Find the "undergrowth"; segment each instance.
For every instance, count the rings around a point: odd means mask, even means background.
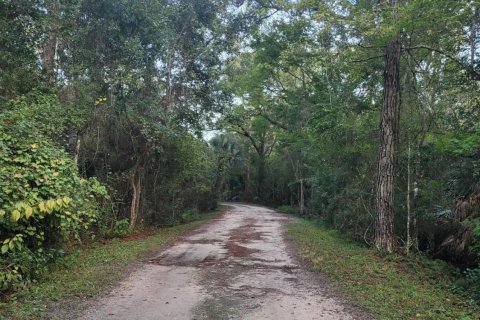
[[[95,243],[94,245],[77,249],[50,266],[48,273],[37,283],[24,290],[18,292],[0,304],[0,319],[10,319],[14,320],[29,319],[71,319],[76,318],[81,310],[82,303],[87,299],[100,295],[119,282],[128,272],[128,266],[149,255],[154,250],[158,250],[161,246],[173,241],[179,236],[200,225],[219,214],[220,210],[216,212],[201,215],[199,219],[190,223],[167,228],[158,229],[149,233],[139,234],[132,234],[124,239],[118,238],[107,241]]]
[[[319,222],[300,220],[289,226],[289,233],[300,250],[302,255],[310,264],[312,269],[326,275],[331,281],[333,286],[354,302],[367,310],[378,319],[433,319],[437,320],[460,319],[467,320],[480,319],[480,307],[475,301],[455,292],[455,279],[452,268],[442,261],[434,261],[421,256],[407,257],[396,255],[380,256],[374,251],[351,241],[345,238],[333,230],[328,229]]]

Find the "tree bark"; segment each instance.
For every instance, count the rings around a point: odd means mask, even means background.
[[[257,193],[259,197],[262,201],[265,200],[265,190],[264,186],[265,178],[265,156],[263,153],[259,153],[259,163],[257,175]]]
[[[304,213],[304,183],[303,179],[300,179],[300,197],[299,210],[301,215],[305,214]]]
[[[380,128],[380,138],[378,164],[377,170],[378,174],[377,179],[376,202],[377,215],[375,233],[375,246],[380,250],[391,252],[394,250],[395,242],[393,226],[394,216],[394,194],[395,160],[395,154],[398,137],[398,126],[400,110],[400,85],[399,78],[400,66],[401,46],[399,38],[396,38],[387,45],[385,58],[383,103],[382,104]],[[393,1],[389,4],[396,6],[396,2]]]
[[[57,35],[52,30],[52,34],[49,35],[47,40],[43,48],[43,60],[46,79],[47,83],[52,87],[55,83],[55,63],[57,43]]]
[[[133,230],[135,229],[137,223],[139,210],[140,206],[141,188],[141,169],[135,169],[131,177],[130,184],[131,182],[132,192],[132,196],[130,212],[130,229]]]
[[[407,161],[407,224],[406,229],[407,235],[406,246],[405,251],[407,255],[409,254],[412,243],[411,236],[411,164],[410,166],[411,158],[411,153],[410,138],[409,136],[409,141]]]
[[[215,184],[215,195],[217,200],[222,200],[221,196],[221,192],[223,179],[224,163],[223,164],[224,159],[219,157],[217,165],[217,170]]]
[[[248,149],[247,151],[246,169],[245,178],[244,198],[244,200],[251,200],[251,192],[250,187],[251,183],[250,161],[250,154]]]
[[[42,52],[43,67],[45,72],[46,82],[51,86],[55,85],[56,79],[55,71],[58,40],[58,24],[57,19],[59,19],[60,10],[58,1],[46,1],[45,5],[47,10],[48,16],[47,20],[48,22],[46,34],[46,40],[41,48]]]
[[[80,153],[81,143],[82,135],[79,133],[77,133],[76,142],[74,157],[74,162],[77,167],[78,165],[78,164]]]

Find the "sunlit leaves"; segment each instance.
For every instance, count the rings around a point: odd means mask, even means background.
[[[25,210],[25,216],[27,219],[31,217],[33,213],[33,208],[31,207],[27,207]]]
[[[13,237],[5,239],[2,244],[1,249],[1,254],[5,254],[9,251],[13,251],[16,249],[22,249],[22,248],[24,241],[24,237],[26,237],[22,234],[15,234]]]
[[[0,251],[3,255],[0,276],[0,291],[11,288],[17,281],[28,280],[26,261],[40,271],[43,266],[35,265],[36,261],[43,264],[51,246],[57,245],[69,237],[79,238],[79,232],[85,232],[91,224],[96,222],[98,215],[96,199],[106,195],[106,189],[101,196],[97,191],[103,188],[97,180],[83,180],[79,178],[75,167],[69,156],[47,136],[60,128],[53,128],[49,125],[61,126],[61,122],[51,121],[47,114],[57,108],[51,105],[52,100],[35,95],[30,105],[28,97],[12,103],[12,108],[0,114],[0,193],[1,197],[0,208]],[[15,272],[19,277],[11,277]],[[38,116],[43,113],[43,117]]]
[[[12,213],[12,219],[16,222],[20,219],[21,215],[20,211],[18,210],[14,210]]]

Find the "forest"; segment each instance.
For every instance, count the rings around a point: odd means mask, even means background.
[[[480,2],[473,0],[0,0],[0,300],[37,282],[69,249],[150,229],[174,226],[190,222],[217,208],[219,202],[255,203],[310,220],[318,220],[346,237],[383,255],[420,256],[432,261],[444,261],[459,274],[459,290],[474,302],[480,299]]]

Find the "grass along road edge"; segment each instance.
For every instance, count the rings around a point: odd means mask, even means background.
[[[454,319],[469,320],[480,319],[480,309],[474,302],[458,294],[452,292],[453,280],[446,269],[446,265],[420,257],[414,257],[408,258],[395,255],[381,257],[375,251],[359,245],[347,239],[334,230],[328,229],[318,221],[308,221],[300,219],[288,226],[288,233],[294,242],[302,256],[314,271],[323,273],[334,288],[353,302],[369,311],[376,319],[431,319],[439,320]]]
[[[96,243],[90,247],[82,247],[69,254],[51,266],[50,271],[37,283],[33,285],[27,290],[21,291],[15,294],[10,301],[0,303],[0,319],[22,320],[27,319],[72,319],[79,315],[88,299],[104,294],[110,290],[130,273],[142,260],[161,248],[171,243],[181,236],[207,222],[211,219],[218,216],[227,210],[227,206],[220,206],[218,210],[210,213],[202,214],[198,220],[188,223],[172,227],[158,229],[146,236],[138,238],[132,237],[124,239],[118,238],[102,243]]]

